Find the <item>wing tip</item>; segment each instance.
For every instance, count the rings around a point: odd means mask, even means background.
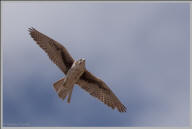
[[[35,41],[40,40],[38,38],[40,37],[38,36],[37,35],[38,32],[35,28],[31,27],[29,28],[28,29],[29,34]]]
[[[36,30],[35,28],[31,27],[29,28],[28,29],[28,30],[30,33]]]
[[[122,112],[126,112],[127,108],[123,105],[122,105],[118,107],[117,106],[118,111],[122,113]]]

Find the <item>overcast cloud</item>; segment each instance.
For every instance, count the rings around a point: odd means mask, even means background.
[[[116,3],[66,2],[2,2],[2,40],[3,62],[3,125],[6,126],[189,126],[189,4],[169,4],[157,3],[153,4],[135,3]],[[65,75],[49,60],[47,56],[35,43],[29,35],[26,28],[33,27],[64,45],[75,59],[86,58],[86,65],[87,69],[98,77],[103,79],[128,109],[126,113],[120,113],[116,110],[111,109],[91,96],[83,90],[76,86],[73,91],[71,103],[69,104],[59,99],[53,88],[52,84]]]

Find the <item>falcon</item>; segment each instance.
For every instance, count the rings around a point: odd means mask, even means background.
[[[115,108],[120,112],[126,112],[126,108],[115,95],[112,91],[106,84],[106,83],[88,71],[85,66],[85,60],[86,59],[82,58],[76,61],[74,60],[65,47],[56,41],[43,34],[37,30],[32,27],[28,30],[31,36],[36,43],[46,52],[48,56],[60,69],[65,75],[65,77],[59,80],[53,84],[53,86],[59,97],[60,98],[64,100],[68,95],[68,97],[67,102],[70,103],[72,93],[74,85],[76,84],[86,91],[91,95],[95,97],[113,109],[115,109]]]

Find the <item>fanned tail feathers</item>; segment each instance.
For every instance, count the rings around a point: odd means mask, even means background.
[[[73,87],[71,88],[67,88],[63,86],[64,78],[63,78],[59,80],[53,84],[53,86],[59,97],[60,98],[63,100],[65,99],[68,94],[68,98],[67,102],[70,103],[70,101],[72,93]]]

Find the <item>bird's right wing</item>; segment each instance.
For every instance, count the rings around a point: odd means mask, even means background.
[[[31,36],[36,42],[47,54],[52,61],[66,74],[68,70],[69,70],[72,65],[74,61],[70,54],[68,52],[66,48],[56,41],[41,33],[35,29],[33,28],[29,28],[29,31]]]
[[[77,83],[79,86],[85,90],[91,95],[97,98],[105,104],[111,107],[112,109],[117,108],[119,112],[126,112],[126,108],[115,95],[104,82],[100,79],[96,77],[92,74],[86,70],[80,78],[78,82]]]

